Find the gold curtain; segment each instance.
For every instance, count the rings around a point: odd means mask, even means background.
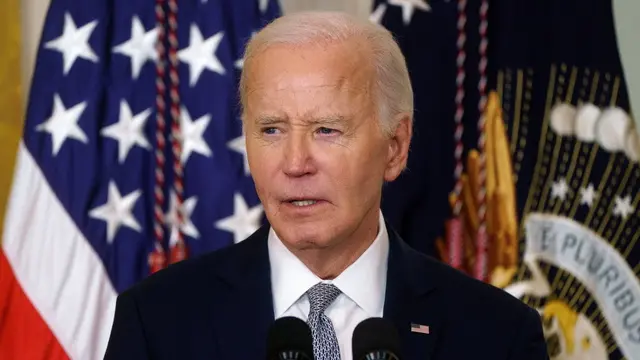
[[[20,19],[20,0],[2,0],[2,11],[0,11],[0,60],[0,231],[2,230],[6,205],[11,185],[16,151],[22,133],[23,113],[23,108],[21,82],[21,42]]]

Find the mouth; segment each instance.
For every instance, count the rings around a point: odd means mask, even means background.
[[[327,210],[331,210],[326,206],[330,203],[326,200],[315,197],[301,197],[284,198],[279,209],[283,212],[283,216],[291,218],[297,221],[306,221],[312,219],[316,219],[316,217],[325,213]]]
[[[288,203],[295,205],[293,206],[301,207],[310,206],[315,204],[319,201],[317,200],[292,200],[287,202],[290,202]]]
[[[283,203],[286,204],[290,205],[296,208],[301,208],[312,207],[321,203],[325,201],[324,200],[316,198],[289,198],[291,199],[284,200]]]

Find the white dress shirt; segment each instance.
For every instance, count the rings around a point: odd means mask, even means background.
[[[335,329],[340,348],[341,360],[352,360],[352,336],[354,328],[362,321],[370,317],[382,317],[385,297],[387,266],[387,258],[389,246],[389,238],[381,211],[379,217],[379,230],[377,236],[371,245],[356,261],[333,280],[325,281],[315,275],[294,255],[285,247],[272,228],[268,237],[268,246],[271,270],[271,278],[275,318],[293,316],[307,321],[310,306],[306,291],[316,284],[322,281],[333,284],[341,290],[341,294],[337,298],[327,309],[325,313],[331,320]]]

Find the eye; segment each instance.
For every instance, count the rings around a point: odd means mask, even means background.
[[[274,127],[265,127],[261,129],[262,133],[269,135],[273,135],[277,133],[278,129]]]
[[[334,134],[338,132],[337,130],[325,127],[320,127],[318,130],[319,133],[323,135],[330,135]]]

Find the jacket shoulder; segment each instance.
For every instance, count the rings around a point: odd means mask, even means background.
[[[263,258],[266,247],[266,237],[261,236],[266,230],[259,230],[253,235],[237,244],[227,246],[212,252],[179,262],[145,278],[118,296],[109,347],[111,358],[200,358],[204,356],[210,358],[219,358],[216,353],[221,345],[204,339],[215,339],[219,336],[217,322],[224,322],[230,310],[234,311],[236,289],[246,285],[247,274],[265,272],[250,268],[257,258]]]
[[[500,288],[478,280],[436,259],[420,254],[413,254],[414,276],[429,279],[434,283],[430,294],[426,294],[415,316],[431,320],[442,336],[440,340],[441,348],[446,348],[446,357],[452,358],[473,356],[481,353],[496,359],[548,359],[541,317],[537,310]],[[460,349],[455,346],[461,342],[467,344],[468,348]]]
[[[512,316],[524,316],[536,313],[534,309],[517,298],[508,293],[503,289],[476,279],[438,260],[420,253],[414,250],[413,256],[419,258],[423,268],[424,276],[427,276],[436,278],[437,287],[450,304],[474,312],[480,311],[488,316],[495,317]]]
[[[232,274],[242,272],[252,256],[259,252],[261,247],[266,240],[266,230],[262,228],[245,240],[239,243],[223,247],[214,251],[193,257],[171,265],[143,279],[122,293],[120,296],[132,296],[143,303],[147,298],[158,299],[171,299],[175,297],[186,298],[190,293],[206,291],[205,289],[220,290],[227,284],[224,274]]]

